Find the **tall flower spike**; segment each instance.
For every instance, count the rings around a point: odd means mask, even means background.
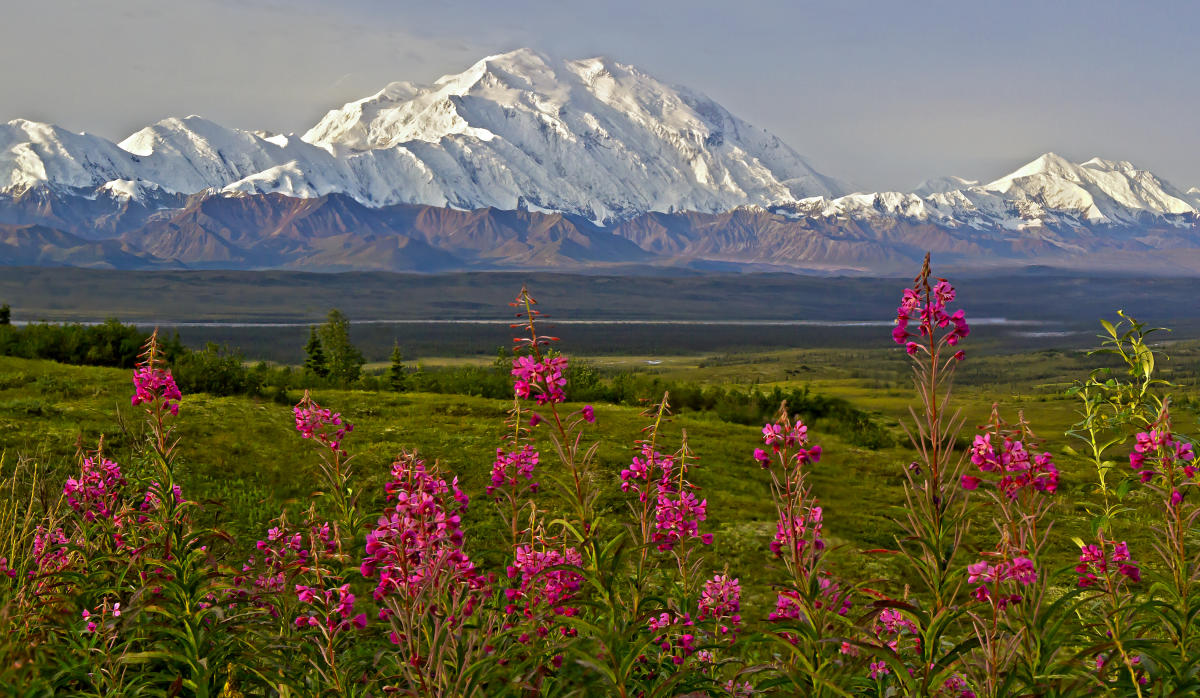
[[[947,305],[955,300],[956,294],[954,287],[945,279],[937,279],[936,284],[931,284],[930,256],[926,254],[921,272],[915,279],[912,287],[904,290],[897,312],[896,325],[892,332],[893,339],[896,343],[904,345],[908,354],[914,355],[919,351],[929,353],[944,344],[953,347],[969,335],[970,329],[962,309],[951,314],[946,311]],[[951,356],[955,360],[962,360],[964,352],[958,351]],[[918,324],[916,333],[910,331],[909,323],[914,321]],[[937,335],[938,330],[943,330],[940,339]]]
[[[133,406],[148,404],[150,410],[163,409],[177,416],[181,394],[169,369],[164,368],[164,363],[161,353],[156,328],[147,341],[139,358],[139,362],[133,374],[133,381],[135,392],[131,400]]]

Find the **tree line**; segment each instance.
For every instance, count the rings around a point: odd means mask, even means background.
[[[365,357],[350,339],[350,321],[339,309],[331,309],[323,325],[313,325],[303,349],[305,360],[297,367],[250,363],[238,349],[210,343],[198,351],[184,347],[177,333],[162,340],[163,353],[180,388],[186,393],[259,396],[284,404],[294,404],[299,398],[296,392],[307,388],[347,388],[382,391],[407,391],[466,395],[496,399],[512,399],[512,350],[501,347],[490,364],[431,368],[406,362],[399,343],[394,344],[387,369],[373,373],[364,373]],[[784,399],[792,411],[859,446],[882,449],[896,443],[891,431],[844,399],[813,393],[806,386],[797,388],[724,386],[665,379],[648,373],[631,371],[603,374],[585,361],[575,358],[567,369],[568,390],[573,400],[639,406],[668,392],[675,411],[709,413],[726,422],[753,425],[769,421]],[[31,323],[20,328],[11,324],[11,310],[0,305],[0,355],[52,360],[69,364],[132,368],[149,333],[112,319],[97,325]]]

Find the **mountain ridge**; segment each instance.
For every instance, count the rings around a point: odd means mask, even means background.
[[[661,82],[637,68],[604,57],[557,61],[527,48],[488,57],[426,86],[397,81],[364,98],[330,110],[302,136],[230,129],[199,116],[162,119],[117,142],[20,118],[0,126],[0,222],[11,242],[0,264],[37,258],[83,262],[90,249],[102,264],[336,269],[501,268],[638,264],[667,265],[726,264],[747,268],[871,271],[908,263],[925,248],[955,257],[1009,261],[1047,258],[1070,264],[1109,254],[1150,255],[1200,249],[1200,187],[1183,190],[1128,162],[1093,158],[1078,164],[1051,152],[991,181],[953,177],[932,178],[910,192],[850,192],[844,183],[820,173],[792,148],[696,91]],[[36,226],[45,251],[33,256],[30,226]]]

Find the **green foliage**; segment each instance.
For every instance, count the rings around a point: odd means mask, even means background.
[[[11,307],[7,302],[0,306],[0,325],[11,325]]]
[[[124,325],[114,318],[100,324],[88,326],[77,324],[62,325],[35,323],[20,327],[0,322],[0,355],[30,358],[44,358],[70,364],[132,368],[137,359],[138,351],[148,335],[132,325]]]
[[[329,377],[343,385],[349,385],[358,379],[365,361],[362,354],[350,340],[350,322],[340,310],[334,308],[329,311],[326,323],[316,330],[321,346],[327,359]]]
[[[390,365],[388,371],[388,384],[391,389],[398,392],[406,389],[406,371],[403,363],[404,357],[398,342],[395,342],[390,358]]]
[[[321,379],[329,375],[329,368],[327,359],[315,325],[310,327],[309,338],[304,348],[305,354],[304,371]]]

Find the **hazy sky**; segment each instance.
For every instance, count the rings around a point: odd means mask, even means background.
[[[795,0],[590,0],[289,0],[2,0],[0,15],[0,122],[23,116],[118,139],[165,116],[203,115],[227,126],[303,133],[329,108],[369,95],[392,80],[430,81],[445,73],[459,72],[482,56],[525,46],[568,58],[605,54],[663,79],[705,92],[738,115],[781,136],[822,171],[871,189],[908,189],[927,177],[954,174],[986,181],[1050,149],[1077,161],[1096,156],[1134,161],[1185,189],[1200,183],[1200,2],[1071,1]]]

